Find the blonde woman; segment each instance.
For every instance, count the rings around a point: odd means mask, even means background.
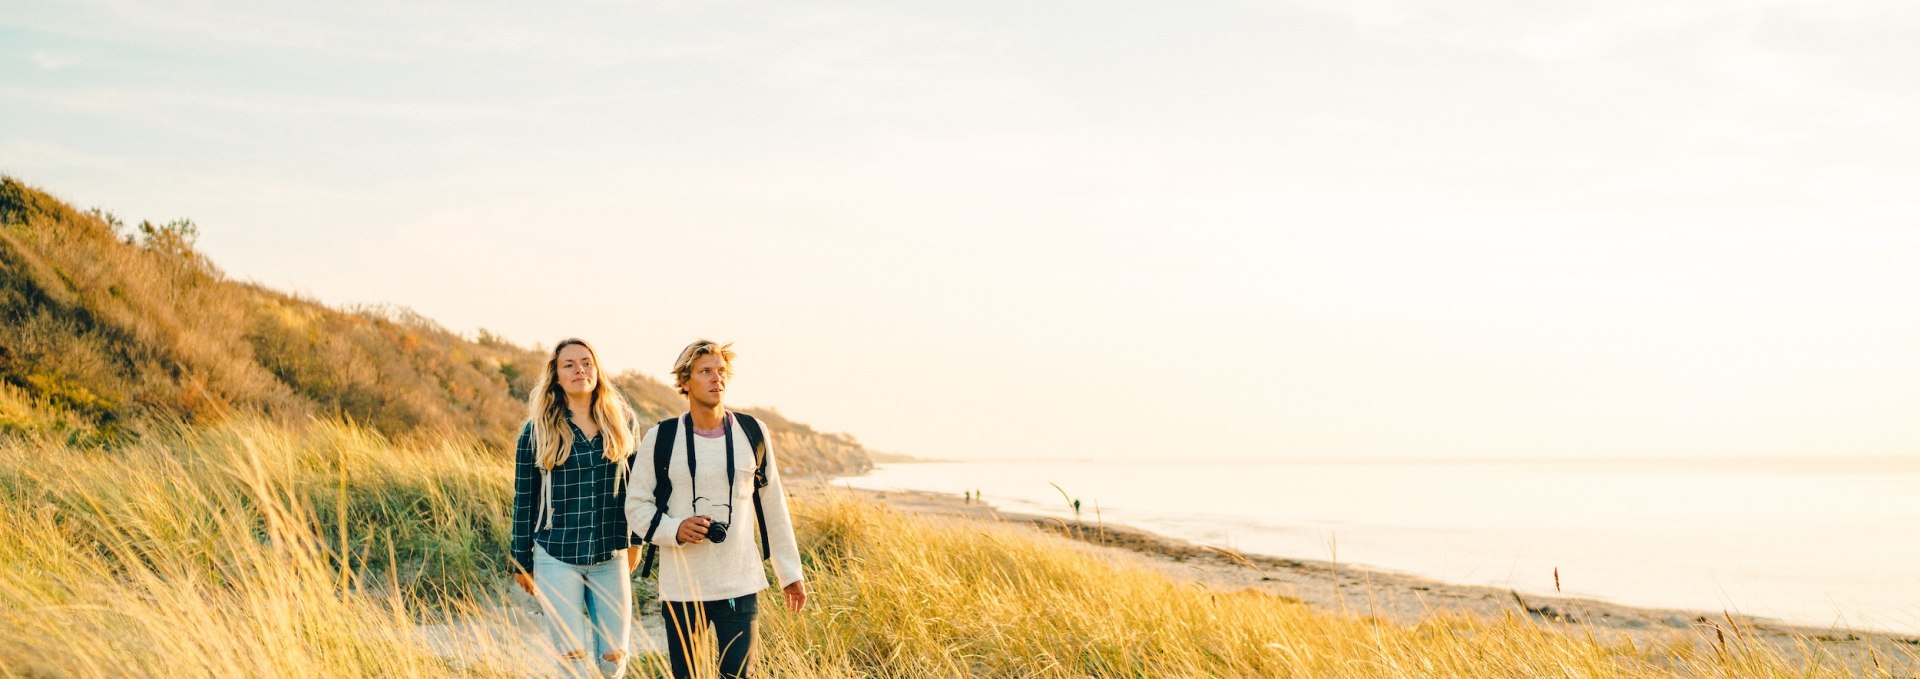
[[[631,541],[620,493],[625,485],[634,444],[634,413],[621,395],[602,379],[597,354],[586,341],[572,338],[557,343],[529,397],[529,419],[517,441],[511,551],[513,576],[517,585],[535,598],[550,622],[550,631],[561,662],[575,676],[621,676],[629,658],[632,597],[630,574],[640,548]]]

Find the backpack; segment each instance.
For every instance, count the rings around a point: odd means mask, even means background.
[[[655,478],[653,493],[656,511],[644,534],[643,558],[639,569],[641,577],[651,577],[658,555],[658,546],[651,542],[665,515],[665,510],[672,494],[672,481],[667,471],[681,418],[677,416],[660,421],[653,450]],[[743,413],[734,412],[733,416],[737,419],[745,433],[755,460],[753,502],[762,560],[769,558],[768,535],[760,493],[768,484],[766,470],[769,463],[764,431],[756,419]],[[695,471],[689,468],[690,475]]]

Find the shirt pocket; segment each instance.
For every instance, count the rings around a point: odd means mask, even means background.
[[[735,497],[749,500],[752,496],[755,470],[753,456],[750,449],[743,454],[737,456],[735,472],[733,481]]]

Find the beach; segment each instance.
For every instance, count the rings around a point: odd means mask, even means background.
[[[1143,565],[1196,585],[1224,592],[1254,590],[1296,600],[1326,612],[1378,619],[1400,625],[1416,625],[1434,615],[1455,614],[1491,618],[1522,616],[1548,628],[1609,643],[1631,643],[1643,647],[1690,643],[1706,647],[1747,643],[1769,643],[1788,658],[1800,658],[1809,652],[1828,656],[1861,675],[1883,666],[1895,676],[1920,676],[1920,637],[1867,630],[1793,625],[1765,618],[1717,612],[1638,607],[1583,598],[1519,594],[1507,589],[1450,583],[1349,564],[1246,554],[1120,526],[1073,522],[1056,517],[1002,511],[988,503],[966,501],[962,496],[922,491],[860,490],[816,480],[794,483],[796,496],[847,491],[905,513],[958,520],[1021,524],[1039,532],[1067,538],[1106,559]]]

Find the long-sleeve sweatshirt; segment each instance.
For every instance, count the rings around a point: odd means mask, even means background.
[[[763,590],[769,585],[761,564],[759,533],[753,506],[755,455],[737,418],[728,416],[725,423],[732,435],[735,475],[731,500],[727,499],[726,437],[703,438],[691,431],[690,418],[683,415],[679,420],[667,469],[673,489],[664,514],[650,541],[659,547],[659,593],[663,601],[690,602],[730,599]],[[759,491],[768,529],[769,550],[778,584],[783,588],[803,577],[788,506],[769,430],[766,441],[766,473],[769,485]],[[642,438],[630,471],[624,512],[639,542],[657,510],[654,499],[655,473],[651,459],[660,428],[657,424]],[[682,546],[675,536],[682,520],[702,514],[724,522],[731,516],[727,539],[719,544],[708,540]],[[690,476],[686,456],[688,440],[692,440],[698,465],[697,478]]]

